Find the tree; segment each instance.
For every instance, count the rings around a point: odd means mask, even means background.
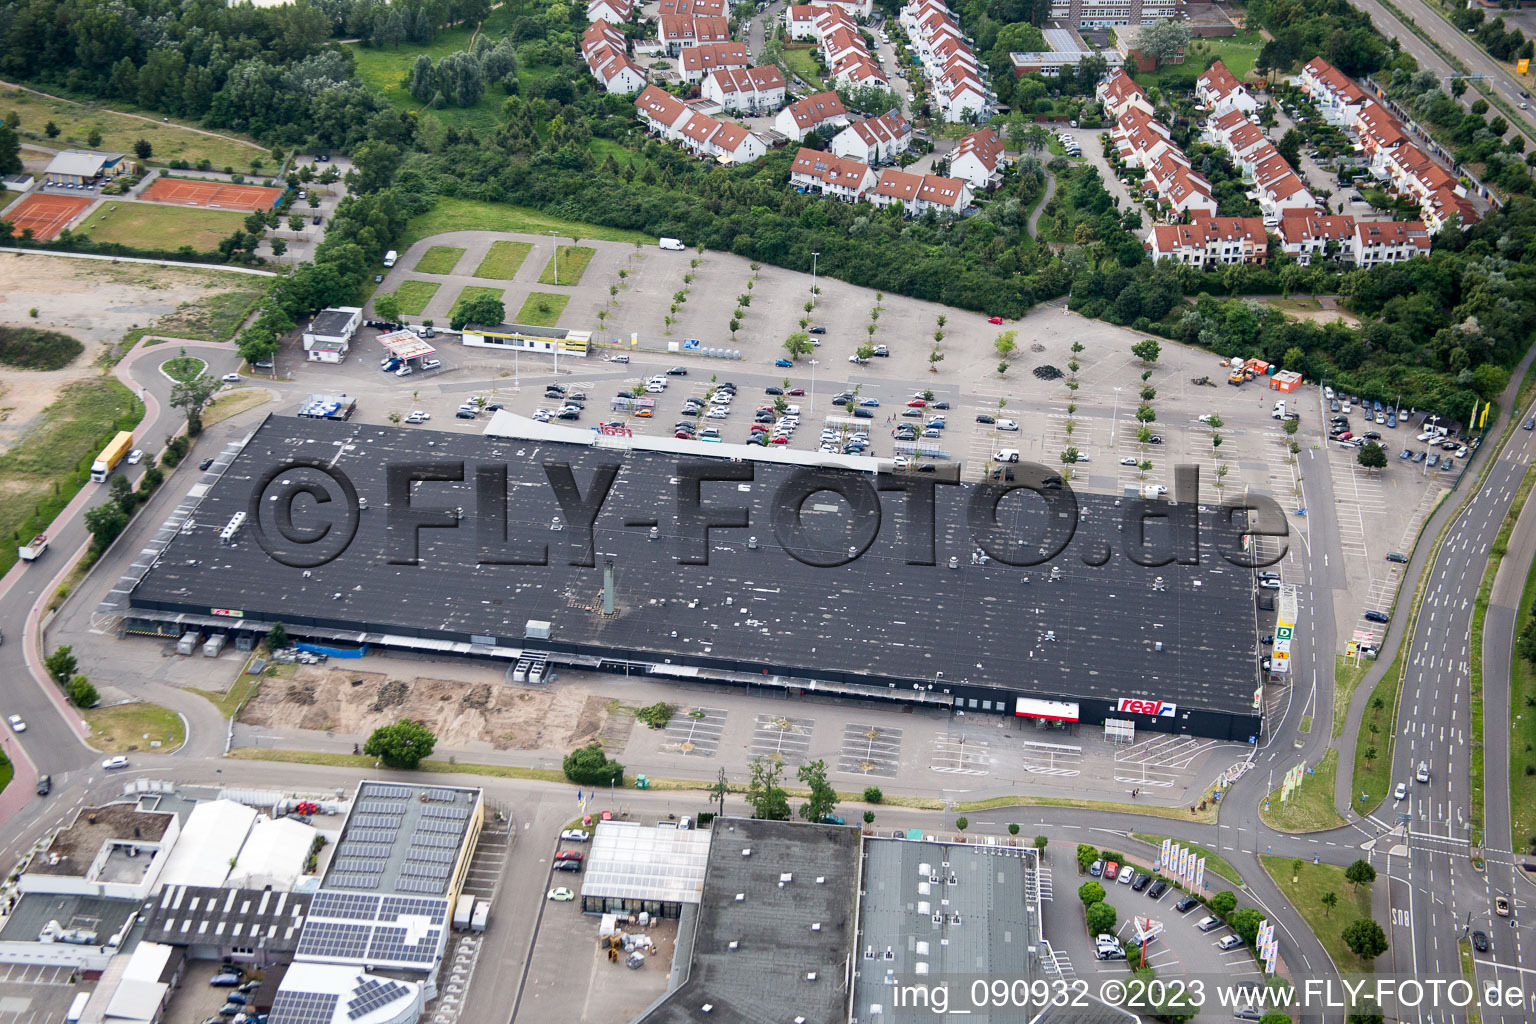
[[[1385,468],[1388,463],[1386,449],[1376,442],[1367,442],[1359,451],[1357,455],[1357,462],[1364,468],[1377,470]]]
[[[721,766],[716,780],[707,790],[712,801],[716,802],[719,808],[718,815],[723,817],[725,797],[731,790],[726,774],[725,768]]]
[[[45,666],[55,681],[61,684],[74,675],[78,664],[72,653],[72,646],[64,645],[57,648],[45,658]]]
[[[1089,871],[1093,861],[1100,859],[1100,851],[1091,845],[1083,844],[1078,844],[1076,852],[1077,863],[1081,874]]]
[[[1077,463],[1079,452],[1075,447],[1069,446],[1060,453],[1060,461],[1064,464],[1069,465],[1073,465]]]
[[[1003,360],[1008,360],[1017,349],[1016,338],[1016,331],[1010,330],[998,334],[994,342],[994,347],[999,357]]]
[[[783,348],[792,360],[798,361],[801,356],[810,354],[814,349],[808,333],[802,331],[791,333],[784,341]]]
[[[269,653],[278,650],[286,648],[289,644],[289,640],[285,627],[281,621],[273,624],[267,635],[266,641]]]
[[[801,765],[797,770],[797,778],[810,789],[809,799],[800,807],[800,815],[803,820],[818,822],[831,814],[837,803],[837,792],[828,784],[825,760],[816,760]]]
[[[944,360],[945,356],[944,352],[940,349],[936,347],[930,351],[928,358],[930,372],[934,373],[938,373],[938,364]]]
[[[883,801],[883,792],[879,787],[873,786],[869,786],[864,789],[862,795],[863,802],[878,804]]]
[[[873,824],[876,817],[875,812],[869,810],[863,811],[863,820],[865,824]]]
[[[1230,890],[1224,890],[1215,894],[1208,902],[1208,907],[1216,916],[1224,918],[1236,908],[1237,902],[1235,895]]]
[[[92,535],[94,545],[98,551],[106,548],[122,531],[128,523],[129,516],[118,503],[109,501],[86,511],[84,518],[85,524]]]
[[[608,757],[599,744],[593,743],[577,749],[566,755],[562,762],[562,770],[569,780],[580,785],[615,785],[623,781],[624,769],[622,764]]]
[[[1160,19],[1140,28],[1136,38],[1136,49],[1161,64],[1172,61],[1181,54],[1190,41],[1191,33],[1187,22],[1173,19]]]
[[[1361,884],[1368,885],[1374,883],[1377,873],[1375,868],[1367,861],[1363,859],[1358,859],[1345,869],[1345,878],[1357,889]]]
[[[45,135],[50,139],[56,138],[60,133],[60,128],[51,120],[46,123],[44,130]]]
[[[1293,127],[1285,132],[1281,139],[1276,145],[1276,149],[1287,161],[1292,167],[1299,166],[1299,154],[1302,141],[1300,133]]]
[[[23,164],[20,158],[20,141],[14,129],[6,124],[0,124],[0,174],[20,174],[23,168]]]
[[[1152,406],[1144,403],[1139,405],[1135,415],[1137,420],[1141,423],[1145,424],[1149,424],[1156,421],[1156,413]]]
[[[1040,860],[1044,860],[1049,842],[1048,836],[1040,835],[1034,836],[1033,845]],[[1017,825],[1010,825],[1010,833],[1016,835],[1017,833]]]
[[[1382,927],[1374,920],[1362,918],[1354,921],[1344,927],[1341,936],[1348,948],[1363,960],[1372,961],[1388,949],[1388,944]]]
[[[221,381],[206,373],[199,373],[196,377],[173,385],[170,401],[171,407],[185,409],[189,436],[197,436],[202,430],[201,413],[213,395],[221,385]]]
[[[133,143],[133,149],[137,157],[141,160],[147,160],[152,156],[153,152],[152,144],[145,138],[140,138]]]
[[[294,233],[302,232],[304,225],[304,221],[302,215],[294,214],[289,216],[287,222],[287,226],[290,231]]]
[[[1111,932],[1115,925],[1117,918],[1117,913],[1114,907],[1106,902],[1099,901],[1088,905],[1085,912],[1086,925],[1089,933],[1095,935]]]
[[[400,322],[400,307],[397,293],[385,293],[374,296],[373,307],[375,315],[382,320],[394,323]]]
[[[270,245],[273,256],[280,259],[288,251],[288,242],[283,239],[279,238],[271,241]]]
[[[435,735],[420,722],[412,719],[402,718],[395,725],[381,727],[375,730],[363,746],[363,754],[379,758],[386,767],[404,769],[415,769],[423,759],[431,754],[435,746]]]
[[[753,810],[753,818],[786,821],[791,817],[787,793],[779,784],[783,768],[783,763],[758,756],[754,758],[750,766],[750,777],[746,797]]]
[[[1088,906],[1104,900],[1106,896],[1106,891],[1101,883],[1091,880],[1081,884],[1077,892],[1083,905]]]
[[[71,702],[81,708],[88,708],[94,706],[99,700],[98,692],[85,675],[75,675],[66,686],[66,692]]]
[[[458,304],[450,319],[450,327],[454,330],[461,330],[466,324],[499,325],[505,321],[506,312],[503,302],[493,295],[480,295]]]
[[[1330,890],[1322,895],[1320,901],[1325,910],[1325,918],[1330,916],[1332,909],[1338,904],[1339,898],[1336,892]]]
[[[967,829],[969,823],[967,818],[963,816],[956,818],[955,826],[958,831],[963,832]]]
[[[1240,938],[1251,947],[1254,943],[1261,923],[1264,919],[1263,915],[1256,909],[1249,907],[1245,907],[1233,911],[1227,918],[1227,923]]]
[[[1160,355],[1161,347],[1159,342],[1154,339],[1148,338],[1131,346],[1132,354],[1144,363],[1155,363]]]

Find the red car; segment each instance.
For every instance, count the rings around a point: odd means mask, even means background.
[[[788,437],[776,436],[771,438],[770,439],[770,444],[780,445],[784,445],[788,443]]]
[[[787,390],[786,394],[790,396],[804,396],[806,393],[804,389],[799,387],[794,387]]]
[[[990,324],[999,325],[1003,323],[1003,318],[999,316],[992,316],[987,319]]]
[[[906,403],[908,407],[917,408],[922,408],[926,407],[926,400],[919,398],[915,398]]]
[[[557,853],[555,856],[555,861],[575,861],[579,862],[584,858],[580,851],[565,850]]]

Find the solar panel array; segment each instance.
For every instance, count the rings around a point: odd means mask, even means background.
[[[430,879],[403,877],[397,881],[396,886],[399,891],[413,893],[432,894],[441,893],[444,887],[442,882]]]
[[[422,818],[445,819],[459,821],[465,820],[469,815],[469,808],[458,805],[445,805],[429,804],[422,809]]]
[[[382,921],[393,921],[402,916],[415,916],[427,918],[429,924],[441,926],[446,919],[447,911],[447,901],[442,899],[424,899],[392,896],[383,898],[375,919]]]
[[[435,958],[441,933],[440,929],[429,929],[420,935],[418,942],[409,942],[407,928],[379,926],[373,930],[373,935],[368,947],[368,957],[370,961],[382,961],[430,964]]]
[[[401,815],[389,815],[362,813],[354,813],[351,818],[351,824],[360,828],[388,830],[392,833],[398,829],[401,822]]]
[[[280,990],[274,996],[269,1019],[274,1024],[330,1024],[339,998],[336,993],[326,993]]]
[[[411,794],[411,789],[407,787],[382,785],[369,785],[366,790],[369,797],[384,799],[404,800],[409,798]]]
[[[343,919],[373,921],[378,917],[380,896],[351,893],[319,891],[311,902],[311,917],[323,919]]]
[[[431,818],[423,816],[418,822],[418,830],[433,833],[450,834],[457,837],[464,829],[463,822],[439,818]]]
[[[452,849],[456,850],[459,845],[459,837],[455,834],[433,833],[419,831],[412,836],[411,846],[434,847]]]
[[[379,888],[380,877],[378,874],[354,874],[333,871],[327,876],[326,884],[345,889],[355,889],[370,890]]]
[[[405,813],[406,806],[404,802],[378,799],[366,799],[359,801],[356,810],[362,813],[401,816]]]
[[[450,872],[449,866],[411,861],[407,861],[401,866],[400,871],[401,876],[408,877],[437,879],[446,882]]]
[[[354,1020],[372,1011],[393,1001],[409,991],[408,987],[397,982],[368,978],[353,991],[347,1005],[349,1019]]]
[[[391,962],[411,966],[431,966],[438,956],[448,917],[448,900],[407,896],[384,896],[326,890],[316,893],[297,951],[299,957],[373,963]],[[433,881],[431,891],[441,891],[441,883]]]
[[[312,916],[304,927],[297,950],[297,956],[302,957],[307,955],[322,958],[361,959],[365,957],[373,929],[371,924],[351,924],[328,921],[316,921]]]
[[[356,842],[374,844],[383,844],[387,846],[393,842],[396,834],[395,830],[389,829],[377,829],[359,828],[354,824],[347,830],[347,840]]]

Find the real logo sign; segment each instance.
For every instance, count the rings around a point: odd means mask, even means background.
[[[1119,698],[1117,704],[1118,712],[1125,713],[1141,714],[1159,717],[1175,717],[1178,705],[1157,700],[1126,698]]]

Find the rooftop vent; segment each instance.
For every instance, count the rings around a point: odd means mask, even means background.
[[[748,537],[747,546],[749,550],[757,550],[759,546],[758,539],[755,535]]]
[[[735,897],[735,902],[745,902],[745,893],[737,893]]]
[[[817,876],[815,881],[817,885],[825,884],[825,876]]]
[[[810,931],[815,932],[819,932],[821,929],[821,922],[814,922],[810,927]]]
[[[779,881],[781,885],[787,883],[792,882],[793,877],[791,872],[786,872],[780,874]]]
[[[806,979],[809,982],[813,982],[817,980],[818,974],[814,971],[810,971],[812,972],[807,972]]]
[[[739,943],[737,940],[733,940],[728,943],[728,949],[735,952],[739,947]]]
[[[742,857],[749,857],[751,854],[751,848],[743,848],[742,853]]]
[[[706,1003],[701,1006],[701,1012],[706,1013],[706,1014],[712,1012],[713,1008],[712,1004]]]

